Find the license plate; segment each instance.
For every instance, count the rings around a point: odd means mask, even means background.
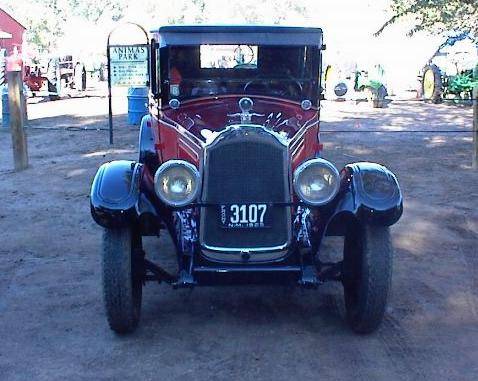
[[[229,228],[236,229],[244,228],[253,229],[268,228],[271,226],[269,212],[267,204],[260,204],[251,203],[247,204],[237,204],[219,205],[219,223],[222,228]]]

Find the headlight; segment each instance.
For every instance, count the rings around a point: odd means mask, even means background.
[[[171,206],[180,207],[189,204],[197,198],[200,187],[200,174],[194,165],[182,160],[170,160],[161,165],[156,172],[154,182],[155,191],[158,197],[165,203]]]
[[[338,192],[340,184],[340,179],[339,174],[335,166],[326,160],[320,158],[316,158],[303,163],[295,170],[293,183],[295,191],[300,198],[306,203],[315,206],[323,205],[331,201]]]

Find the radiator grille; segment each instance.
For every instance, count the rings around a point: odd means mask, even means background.
[[[216,205],[202,207],[201,230],[202,245],[225,249],[260,249],[281,246],[289,241],[291,220],[289,207],[284,205],[267,207],[271,218],[271,224],[269,228],[259,229],[225,229],[221,227],[219,207],[215,204],[272,203],[282,203],[290,201],[289,170],[287,147],[274,136],[260,127],[241,127],[226,132],[211,146],[206,149],[204,168],[203,202]]]

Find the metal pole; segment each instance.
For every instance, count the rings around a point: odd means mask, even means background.
[[[109,142],[111,146],[113,143],[113,126],[112,105],[112,96],[111,75],[110,53],[110,51],[109,36],[108,35],[107,48],[107,53],[108,75],[108,94],[109,116]]]
[[[472,164],[474,169],[478,170],[478,86],[475,86],[473,90],[472,96],[473,100],[473,140],[474,144],[473,155],[473,160]],[[478,63],[474,69],[473,78],[474,82],[478,81]]]
[[[22,75],[21,71],[8,71],[7,74],[10,120],[10,128],[12,136],[12,145],[15,171],[20,171],[26,169],[28,166],[28,162],[27,143],[24,130],[24,112],[22,98]]]
[[[107,42],[107,52],[108,74],[108,94],[109,116],[108,114],[109,120],[109,141],[112,146],[113,143],[113,125],[112,102],[112,89],[111,78],[110,45],[110,40],[111,36],[115,30],[119,28],[122,25],[118,25],[118,26],[112,29],[108,35]],[[146,40],[146,44],[149,45],[149,40],[147,31],[140,25],[132,22],[127,22],[123,24],[133,25],[137,27],[145,34]]]

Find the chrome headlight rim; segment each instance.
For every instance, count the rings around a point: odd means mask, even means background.
[[[295,192],[303,202],[311,206],[315,206],[316,207],[326,205],[334,199],[338,193],[340,188],[340,175],[338,169],[330,162],[322,158],[316,158],[305,161],[301,164],[295,169],[293,179],[293,186]],[[300,177],[304,172],[307,169],[312,166],[319,166],[326,167],[332,174],[335,178],[334,187],[332,192],[326,199],[318,201],[312,201],[303,195],[300,189],[299,183]]]
[[[194,202],[198,198],[201,187],[201,176],[197,168],[192,164],[184,160],[177,159],[173,159],[167,161],[160,165],[155,174],[154,179],[154,187],[155,193],[160,200],[167,205],[173,207],[177,208],[186,206]],[[160,184],[160,176],[173,167],[181,167],[185,169],[190,172],[195,181],[196,186],[193,192],[191,192],[191,195],[181,201],[173,201],[165,197],[162,193],[158,188]]]

